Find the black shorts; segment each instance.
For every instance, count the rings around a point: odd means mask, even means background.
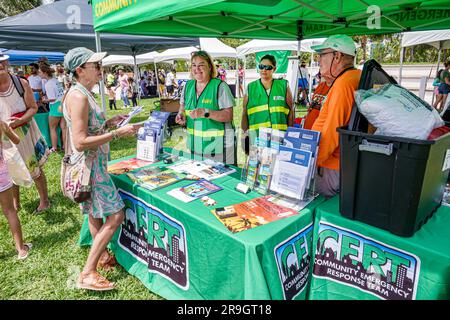
[[[166,86],[167,93],[173,93],[174,91],[174,86]]]

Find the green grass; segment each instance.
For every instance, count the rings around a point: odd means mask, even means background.
[[[14,245],[6,219],[2,214],[0,221],[0,299],[128,299],[137,299],[156,300],[162,298],[151,292],[136,278],[119,266],[113,271],[104,273],[108,279],[117,283],[118,289],[111,292],[98,293],[75,289],[75,282],[78,274],[83,267],[89,251],[87,247],[80,248],[77,243],[83,219],[78,206],[63,197],[60,191],[60,165],[63,153],[54,153],[50,157],[44,168],[47,179],[50,200],[52,204],[51,209],[37,216],[31,214],[38,204],[38,194],[35,187],[27,188],[21,188],[21,200],[22,208],[19,213],[25,242],[32,242],[34,246],[28,258],[23,261],[17,260]],[[111,142],[111,160],[134,154],[136,150],[136,137],[130,137]],[[145,111],[132,122],[144,121],[154,107],[153,103],[156,99],[139,100]],[[116,101],[120,110],[107,111],[108,118],[118,114],[128,113],[130,109],[123,109],[122,101]],[[234,109],[234,121],[236,125],[240,125],[242,107],[240,105]],[[184,146],[183,140],[176,141],[173,139],[166,142],[166,146]],[[173,133],[173,138],[183,136],[180,128]],[[242,162],[243,154],[239,150],[239,156]]]

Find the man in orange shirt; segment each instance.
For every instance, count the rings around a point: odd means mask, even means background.
[[[321,137],[317,159],[318,170],[316,176],[316,191],[328,198],[333,196],[339,192],[339,177],[340,155],[339,138],[337,128],[343,126],[348,125],[354,100],[354,94],[358,86],[362,72],[354,67],[354,59],[356,55],[356,47],[354,42],[349,36],[343,35],[333,35],[326,39],[323,44],[310,47],[319,54],[319,63],[321,75],[331,78],[333,81],[329,90],[327,97],[319,114],[312,127],[312,130],[321,131]]]

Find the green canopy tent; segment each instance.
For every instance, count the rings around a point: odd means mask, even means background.
[[[140,1],[92,0],[95,32],[120,33],[142,35],[175,36],[220,37],[289,40],[299,40],[299,45],[302,39],[325,37],[335,34],[361,35],[395,33],[424,30],[450,29],[450,1],[446,0],[366,0],[197,0],[162,0]]]
[[[391,0],[313,0],[168,0],[136,1],[92,0],[94,20],[94,27],[97,32],[109,32],[146,35],[175,36],[222,37],[294,40],[322,37],[340,33],[348,35],[394,33],[409,31],[446,29],[450,28],[450,0],[405,0],[401,1]]]

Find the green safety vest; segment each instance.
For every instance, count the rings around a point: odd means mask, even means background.
[[[249,83],[248,88],[248,96],[247,111],[249,127],[249,132],[250,136],[258,137],[259,132],[259,128],[264,127],[276,129],[285,131],[287,129],[288,117],[290,110],[286,100],[287,92],[287,81],[283,79],[275,79],[274,78],[269,97],[260,79]]]
[[[190,80],[186,83],[185,96],[185,108],[186,122],[188,134],[187,145],[188,149],[197,154],[204,155],[216,155],[224,153],[224,144],[225,124],[208,118],[204,118],[192,119],[190,116],[190,111],[199,108],[203,108],[213,110],[220,110],[218,102],[218,89],[222,81],[219,79],[211,79],[197,100],[196,91],[196,80]]]

